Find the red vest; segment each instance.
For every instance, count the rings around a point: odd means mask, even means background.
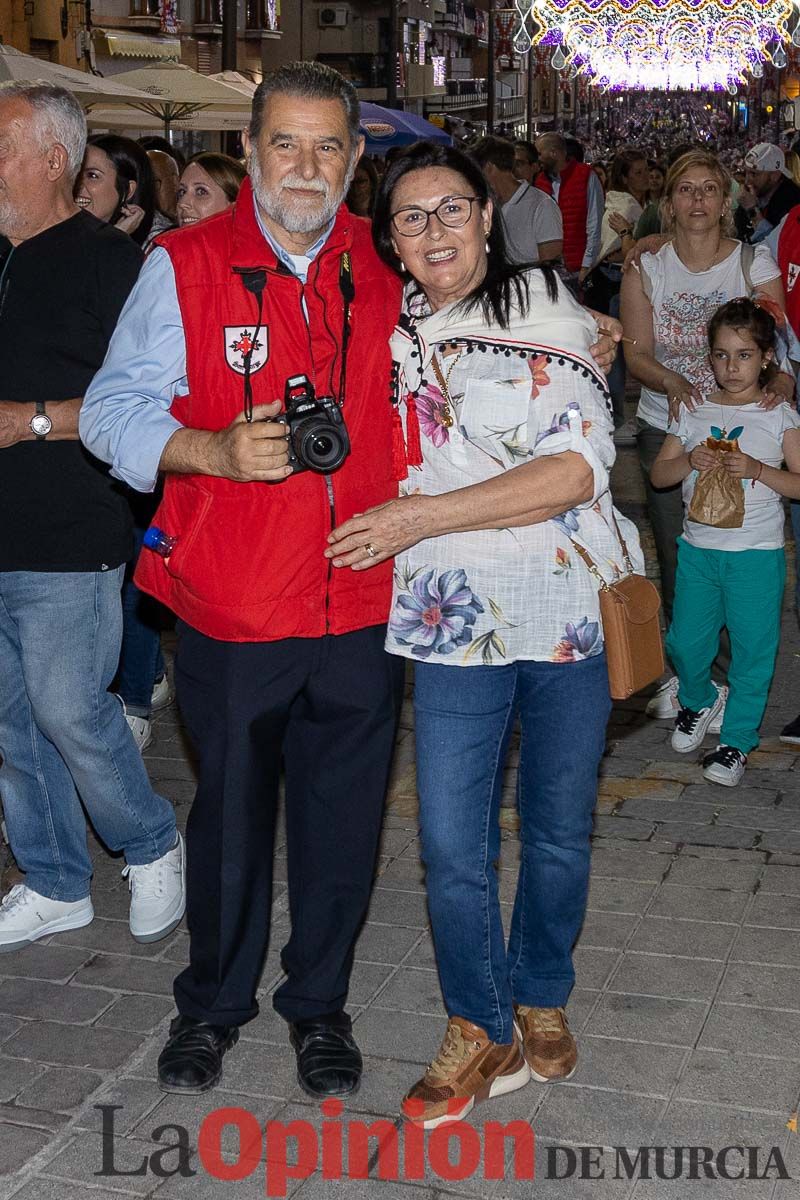
[[[369,223],[341,208],[327,242],[311,264],[306,285],[280,265],[257,225],[249,180],[244,182],[237,203],[226,212],[158,239],[172,260],[185,336],[189,395],[175,399],[170,412],[186,427],[221,431],[244,409],[240,340],[255,330],[258,300],[242,284],[241,269],[263,268],[267,274],[260,339],[267,355],[251,376],[255,405],[283,398],[286,378],[305,373],[320,395],[338,395],[343,306],[339,277],[342,252],[351,251],[354,287],[344,409],[352,450],[342,467],[330,476],[335,510],[332,514],[324,476],[306,470],[279,483],[241,483],[200,475],[169,475],[154,523],[179,541],[168,560],[144,549],[136,573],[136,582],[200,632],[221,640],[239,642],[341,634],[387,621],[390,604],[392,565],[390,560],[364,572],[332,568],[322,554],[332,526],[398,495],[392,462],[391,361],[388,342],[399,311],[401,283],[379,260],[372,246]]]
[[[558,204],[562,214],[563,224],[563,258],[568,271],[578,272],[582,266],[587,243],[588,185],[591,168],[588,164],[572,161],[561,171]],[[536,178],[536,186],[552,196],[553,192],[552,182],[546,174],[542,173]]]
[[[796,335],[800,337],[800,204],[789,211],[778,241],[778,261],[785,293],[785,312]]]

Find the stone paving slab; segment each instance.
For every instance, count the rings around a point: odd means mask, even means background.
[[[800,642],[787,591],[784,642],[764,724],[765,736],[740,789],[723,789],[704,782],[698,763],[671,753],[669,723],[647,721],[641,696],[614,709],[601,773],[587,916],[575,953],[577,983],[566,1009],[580,1046],[578,1071],[564,1086],[535,1084],[475,1109],[466,1122],[484,1147],[486,1121],[531,1124],[536,1136],[536,1180],[514,1178],[509,1150],[503,1179],[442,1179],[428,1162],[421,1179],[334,1181],[315,1171],[308,1179],[288,1181],[289,1194],[308,1200],[439,1200],[458,1196],[499,1200],[690,1200],[699,1195],[724,1200],[799,1200],[800,1136],[786,1128],[800,1101],[800,756],[777,739],[778,729],[800,709]],[[251,1176],[236,1182],[211,1179],[195,1154],[200,1123],[218,1107],[245,1108],[260,1123],[298,1120],[319,1136],[322,1116],[299,1087],[285,1025],[271,1008],[270,994],[281,976],[278,952],[288,933],[284,831],[278,829],[272,942],[262,978],[261,1011],[227,1057],[220,1087],[200,1098],[165,1096],[154,1083],[156,1063],[172,1012],[172,979],[189,954],[185,925],[163,942],[141,947],[127,935],[128,891],[118,858],[106,855],[92,836],[96,921],[85,929],[0,957],[0,1200],[68,1200],[157,1195],[169,1200],[265,1196],[266,1158]],[[428,924],[417,824],[412,710],[407,701],[402,718],[372,902],[356,951],[350,1006],[366,1065],[361,1091],[346,1104],[342,1119],[400,1126],[400,1099],[438,1049],[445,1019]],[[614,1178],[614,1146],[685,1144],[780,1146],[794,1177],[791,1181]],[[145,756],[155,786],[174,803],[181,828],[186,824],[194,780],[177,711],[170,708],[156,717],[154,743]],[[103,1175],[100,1105],[115,1105],[114,1164],[132,1172],[162,1147],[151,1138],[158,1125],[184,1127],[192,1175]],[[507,926],[519,864],[518,819],[512,802],[518,755],[513,743],[504,781],[499,887]],[[602,1146],[604,1178],[547,1177],[549,1159],[564,1173],[567,1152]],[[620,497],[635,515],[643,510],[631,451]],[[231,1127],[222,1136],[223,1155],[236,1160],[238,1137]]]

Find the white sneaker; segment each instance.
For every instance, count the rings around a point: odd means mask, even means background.
[[[141,865],[127,865],[122,872],[123,877],[128,878],[131,895],[130,918],[130,931],[135,940],[145,943],[156,941],[166,936],[178,925],[184,914],[186,905],[186,883],[185,852],[183,839],[179,832],[176,846],[160,858],[149,864]]]
[[[151,699],[151,711],[156,712],[170,705],[174,699],[174,695],[170,687],[169,680],[166,673],[154,683]]]
[[[731,787],[738,785],[744,774],[747,760],[747,756],[735,747],[724,745],[718,745],[714,751],[704,757],[703,762],[704,769],[703,776],[708,780],[724,786]]]
[[[152,743],[152,725],[149,719],[131,715],[126,712],[125,717],[127,723],[130,729],[139,751],[142,752]]]
[[[23,884],[15,884],[0,902],[0,953],[14,951],[50,934],[86,927],[93,920],[94,912],[90,896],[75,902],[53,900],[42,896]]]
[[[674,720],[680,708],[677,696],[679,687],[679,681],[677,676],[673,676],[659,687],[649,700],[645,710],[646,715],[653,719],[667,719]],[[720,711],[714,718],[707,732],[714,734],[721,732],[722,723],[729,690],[727,686],[718,684],[712,681],[723,701]]]
[[[718,719],[724,706],[724,699],[718,692],[715,704],[698,712],[687,708],[680,708],[675,721],[675,727],[671,740],[672,748],[679,753],[689,753],[700,747],[713,722]]]
[[[674,720],[679,709],[677,698],[679,683],[678,676],[673,676],[662,684],[658,688],[648,701],[645,712],[648,717],[655,719],[669,719]]]

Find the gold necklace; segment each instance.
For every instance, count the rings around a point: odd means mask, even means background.
[[[431,365],[445,401],[445,406],[442,414],[441,423],[446,428],[451,428],[454,423],[453,407],[449,389],[449,382],[452,371],[464,352],[463,347],[450,356],[452,359],[445,374],[443,373],[435,352],[431,360]]]

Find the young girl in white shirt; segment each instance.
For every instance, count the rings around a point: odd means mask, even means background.
[[[692,412],[682,407],[678,423],[673,423],[652,469],[651,482],[659,489],[683,482],[684,520],[678,551],[675,604],[667,642],[667,653],[677,669],[679,710],[672,739],[673,749],[684,754],[698,749],[724,703],[711,679],[710,668],[717,654],[722,626],[728,627],[732,651],[728,682],[730,687],[718,747],[703,758],[705,779],[731,787],[741,781],[749,752],[756,747],[779,643],[781,609],[785,577],[783,497],[800,498],[800,416],[785,403],[769,411],[759,407],[771,369],[775,331],[774,318],[750,299],[736,299],[721,306],[707,326],[711,365],[719,388]],[[744,518],[741,528],[721,528],[689,520],[688,511],[698,476],[721,463],[730,476],[741,482],[745,497]]]

